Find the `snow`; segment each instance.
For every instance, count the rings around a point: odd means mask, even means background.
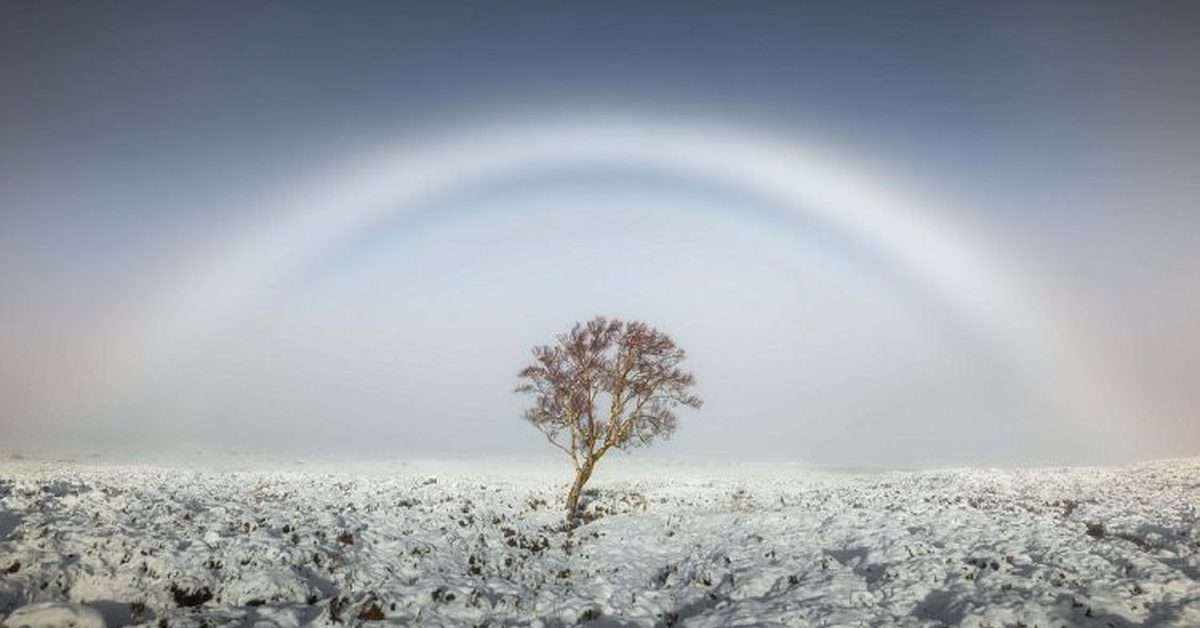
[[[4,625],[8,628],[106,628],[105,621],[99,612],[86,606],[59,602],[41,602],[22,607],[12,612],[6,619]]]
[[[1058,626],[1200,625],[1200,459],[1164,461],[1117,468],[836,473],[783,465],[668,465],[613,458],[590,485],[584,523],[568,535],[559,509],[570,478],[566,465],[419,463],[368,466],[115,464],[8,460],[0,463],[0,616],[5,626],[69,625],[50,616],[72,617],[76,626],[145,626],[458,625],[733,626],[737,625]]]

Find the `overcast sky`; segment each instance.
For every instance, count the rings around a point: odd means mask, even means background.
[[[13,447],[158,449],[167,446],[405,456],[538,454],[549,448],[519,416],[525,401],[510,392],[532,346],[595,314],[642,319],[670,333],[688,352],[705,408],[682,415],[678,434],[655,455],[863,464],[1102,462],[1200,453],[1200,115],[1200,3],[595,3],[164,3],[0,3],[0,442]],[[886,217],[856,230],[838,209],[792,203],[718,164],[713,177],[672,165],[670,154],[648,168],[628,146],[681,146],[717,128],[714,138],[787,147],[876,186],[870,210]],[[616,158],[558,164],[552,159],[459,182],[459,167],[490,129],[520,128],[503,150],[516,154],[556,120],[600,135],[613,118],[652,132],[650,140],[622,140]],[[932,242],[990,258],[994,275],[925,267],[917,237],[887,236],[886,221],[931,226]],[[1046,337],[999,331],[968,306],[967,291],[1026,312]],[[1119,416],[1103,431],[1063,399],[1088,390],[1121,399]],[[368,198],[346,182],[393,153],[403,155],[391,186]],[[458,157],[423,160],[425,147],[449,145]],[[442,183],[414,196],[413,180],[433,176]],[[959,271],[972,277],[957,287],[936,278]],[[1069,370],[1070,391],[1042,373]],[[339,220],[350,226],[336,238],[320,234]]]

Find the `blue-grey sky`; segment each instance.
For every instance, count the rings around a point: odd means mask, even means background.
[[[690,354],[707,407],[682,417],[679,434],[659,454],[870,464],[1119,460],[1200,453],[1195,376],[1200,366],[1200,10],[1196,3],[510,3],[0,3],[0,440],[19,446],[195,446],[297,449],[318,445],[381,455],[525,454],[545,448],[510,390],[530,346],[595,313],[644,319],[675,335]],[[458,182],[473,155],[520,155],[554,124],[603,135],[613,119],[648,133],[604,145],[616,157],[551,159]],[[821,195],[834,185],[791,160],[762,158],[771,176],[737,174],[768,143],[872,183],[869,220],[763,188],[793,178]],[[370,195],[345,182],[399,154],[393,187]],[[1061,399],[1091,395],[1119,417],[1097,420]],[[745,140],[726,166],[691,153]],[[1028,316],[1041,335],[1004,327],[1009,308]],[[957,266],[955,250],[988,259],[989,274]],[[503,152],[479,139],[508,128]],[[411,191],[432,176],[429,195]]]

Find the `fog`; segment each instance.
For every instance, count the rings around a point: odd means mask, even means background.
[[[554,454],[520,415],[528,400],[511,392],[531,349],[595,314],[647,321],[686,348],[704,409],[683,412],[674,438],[640,455],[680,459],[773,460],[839,465],[1111,463],[1200,453],[1194,374],[1200,359],[1200,118],[1198,7],[1189,4],[944,7],[764,6],[755,14],[716,4],[680,9],[612,4],[594,8],[353,5],[44,6],[9,3],[0,7],[0,444],[8,452],[250,452],[292,456],[503,459]]]

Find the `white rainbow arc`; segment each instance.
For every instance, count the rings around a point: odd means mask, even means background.
[[[1093,374],[1046,318],[1034,311],[1018,277],[989,255],[969,234],[928,211],[925,205],[879,187],[859,168],[849,168],[828,148],[770,138],[740,129],[707,122],[653,122],[634,118],[587,118],[534,123],[509,121],[456,133],[452,138],[405,144],[346,168],[345,176],[299,185],[292,198],[282,200],[269,222],[249,231],[245,238],[186,276],[138,321],[137,338],[143,343],[132,375],[153,370],[160,359],[183,351],[269,286],[382,219],[406,212],[470,186],[511,176],[569,168],[612,166],[636,168],[748,190],[783,211],[800,212],[831,224],[888,256],[1005,350],[1053,398],[1065,401],[1063,412],[1089,414],[1092,428],[1099,427]]]

